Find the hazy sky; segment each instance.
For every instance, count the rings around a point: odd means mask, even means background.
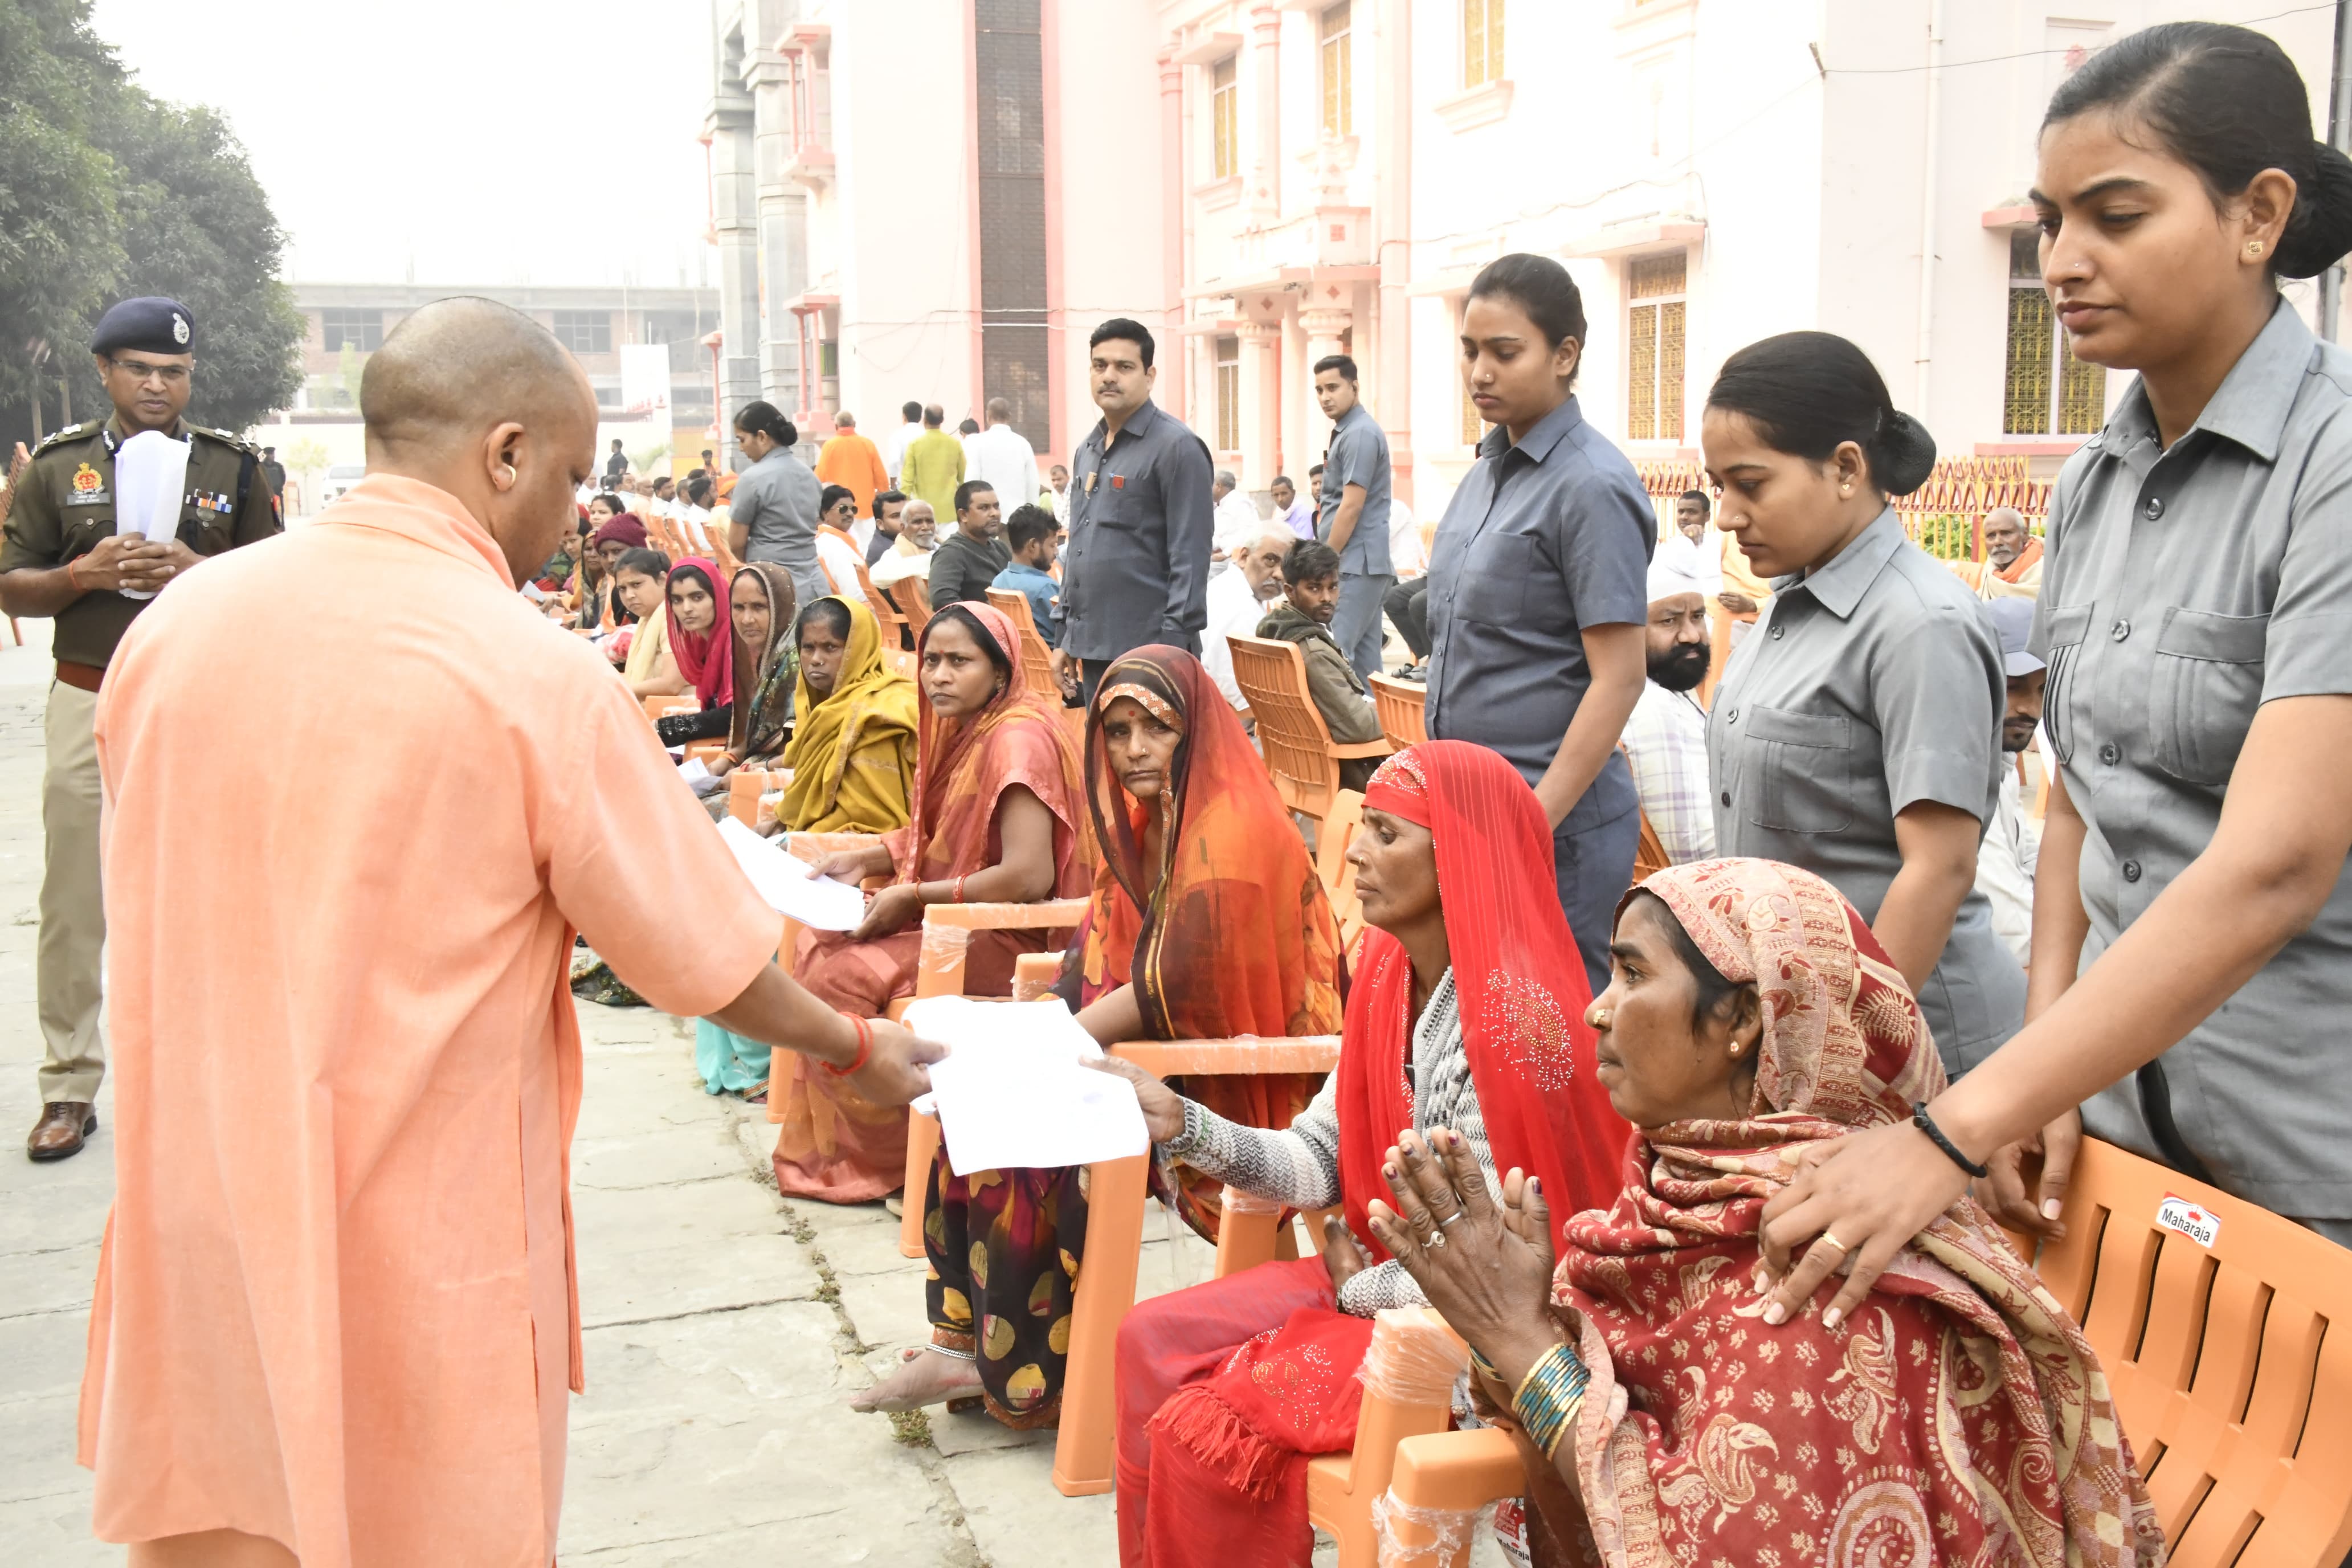
[[[704,0],[95,0],[94,25],[147,90],[165,100],[209,103],[230,121],[289,237],[287,276],[310,280],[401,280],[439,283],[695,283],[707,279],[705,149],[697,142],[710,93],[709,12]]]

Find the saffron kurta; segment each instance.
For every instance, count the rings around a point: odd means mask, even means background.
[[[655,1005],[689,1017],[725,1006],[773,954],[778,921],[742,879],[626,691],[589,647],[518,597],[497,545],[451,496],[418,481],[374,476],[310,528],[210,563],[166,590],[123,640],[100,700],[96,730],[107,794],[108,988],[117,1055],[117,1194],[97,1283],[81,1405],[79,1458],[96,1469],[95,1530],[114,1542],[228,1527],[279,1541],[311,1568],[438,1563],[543,1568],[555,1548],[568,1388],[583,1386],[567,1178],[582,1062],[565,964],[575,927]],[[320,584],[379,584],[400,616],[358,616]]]

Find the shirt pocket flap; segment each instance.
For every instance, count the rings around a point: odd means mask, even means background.
[[[1755,706],[1748,710],[1748,730],[1751,739],[1842,751],[1851,747],[1851,722],[1843,716],[1809,713]]]
[[[2265,658],[2268,616],[2231,616],[2176,607],[2168,610],[2156,644],[2158,654],[2226,664],[2261,663]]]
[[[2095,606],[2089,604],[2063,606],[2045,605],[2042,608],[2048,645],[2053,648],[2080,643],[2087,634]]]

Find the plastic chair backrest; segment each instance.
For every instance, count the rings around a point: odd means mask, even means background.
[[[2352,1252],[2285,1218],[2099,1141],[2084,1139],[2066,1196],[2064,1237],[2042,1245],[2037,1268],[2050,1292],[2082,1325],[2100,1357],[2120,1420],[2156,1506],[2173,1567],[2336,1568],[2352,1547]]]
[[[929,596],[927,578],[921,575],[914,575],[900,580],[898,586],[911,606],[906,617],[919,638],[923,628],[927,626],[934,613]]]
[[[1051,692],[1057,688],[1052,673],[1050,654],[1035,627],[1032,605],[1026,595],[1017,590],[989,588],[985,595],[988,604],[1010,618],[1015,626],[1024,677],[1032,689]],[[1083,710],[1077,710],[1080,719],[1077,738],[1083,744]]]
[[[1323,819],[1318,842],[1317,868],[1337,922],[1341,951],[1353,965],[1365,924],[1355,886],[1355,868],[1347,858],[1347,852],[1362,822],[1363,796],[1360,791],[1342,789],[1335,793],[1330,809]]]
[[[1412,682],[1399,680],[1384,675],[1374,675],[1369,679],[1374,696],[1376,711],[1383,734],[1392,747],[1399,749],[1428,740],[1424,719],[1425,686]]]
[[[1309,693],[1302,652],[1297,645],[1286,641],[1237,636],[1228,638],[1235,681],[1248,700],[1269,773],[1287,808],[1319,819],[1328,814],[1339,784],[1339,770],[1328,726]]]

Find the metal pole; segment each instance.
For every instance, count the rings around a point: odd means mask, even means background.
[[[2337,0],[2329,111],[2328,143],[2341,152],[2352,151],[2352,2]],[[2345,270],[2340,262],[2328,268],[2320,278],[2320,334],[2330,342],[2339,339]]]

